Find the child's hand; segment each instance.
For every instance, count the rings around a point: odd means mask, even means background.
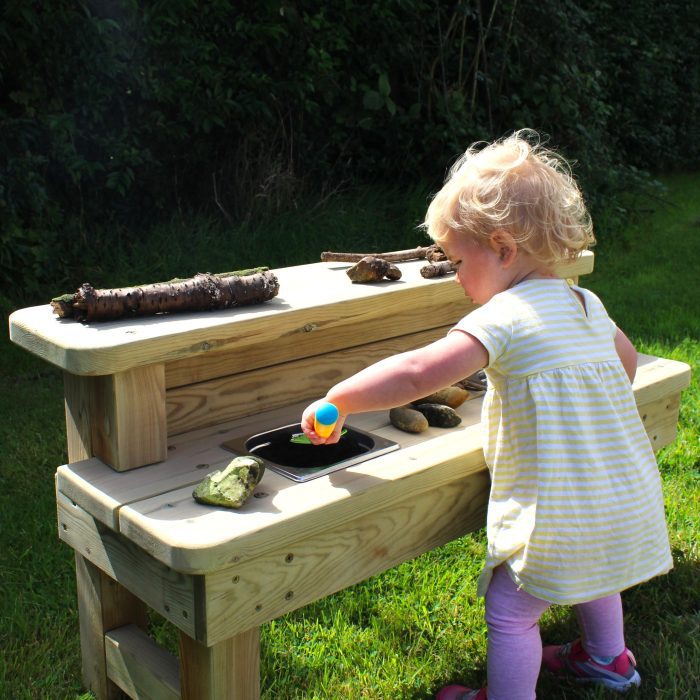
[[[339,415],[334,427],[333,431],[329,436],[325,438],[319,435],[315,430],[315,422],[316,410],[324,401],[316,401],[305,409],[302,416],[301,427],[304,433],[314,445],[329,444],[333,444],[337,443],[341,435],[346,416]]]

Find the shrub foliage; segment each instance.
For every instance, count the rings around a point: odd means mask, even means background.
[[[145,223],[168,220],[176,213],[211,210],[233,220],[288,206],[310,192],[328,194],[347,183],[440,181],[448,163],[473,140],[495,138],[515,128],[530,126],[550,135],[552,143],[579,163],[577,172],[594,204],[648,170],[697,166],[700,156],[700,70],[698,62],[700,5],[692,0],[639,0],[634,3],[561,0],[337,0],[54,0],[44,3],[7,0],[0,22],[0,244],[0,271],[6,279],[42,276],[54,251],[75,257],[95,226],[118,222],[137,236]]]

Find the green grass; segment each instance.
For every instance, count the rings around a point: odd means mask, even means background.
[[[639,660],[644,686],[628,696],[637,700],[695,698],[700,684],[700,488],[700,340],[698,265],[700,254],[700,175],[680,175],[664,179],[668,187],[667,203],[654,202],[655,212],[633,221],[614,238],[601,231],[595,272],[583,282],[603,298],[612,315],[641,351],[685,361],[693,366],[693,385],[683,396],[678,438],[659,455],[675,564],[672,572],[624,594],[627,641]],[[484,682],[486,643],[482,601],[475,599],[475,585],[483,557],[484,535],[477,532],[262,627],[262,697],[278,700],[297,698],[429,698],[442,685],[453,680],[476,685]],[[77,613],[72,550],[57,539],[53,479],[55,468],[66,460],[61,373],[10,344],[4,333],[0,349],[0,698],[89,699],[81,687]],[[419,190],[410,193],[356,192],[307,211],[232,231],[210,221],[160,227],[146,243],[129,250],[117,240],[106,262],[88,254],[78,279],[64,280],[70,289],[86,279],[102,287],[183,276],[202,270],[221,271],[259,264],[277,266],[314,261],[323,249],[397,249],[425,242],[415,228],[424,211],[426,196]],[[610,693],[543,678],[537,693],[550,700],[610,697]],[[577,633],[569,608],[548,611],[541,624],[545,641],[567,640]],[[154,616],[151,629],[159,640],[174,649],[177,640],[173,628]],[[2,301],[5,316],[15,306],[46,301],[28,297]]]

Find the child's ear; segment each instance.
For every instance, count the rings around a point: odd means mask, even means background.
[[[512,235],[507,231],[499,229],[493,232],[489,238],[489,243],[491,247],[497,254],[501,263],[505,267],[509,267],[514,261],[517,255],[517,245]]]

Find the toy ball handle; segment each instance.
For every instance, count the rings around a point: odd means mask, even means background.
[[[327,438],[332,434],[339,416],[339,412],[336,406],[329,402],[321,402],[316,408],[314,422],[314,430],[320,437]]]

